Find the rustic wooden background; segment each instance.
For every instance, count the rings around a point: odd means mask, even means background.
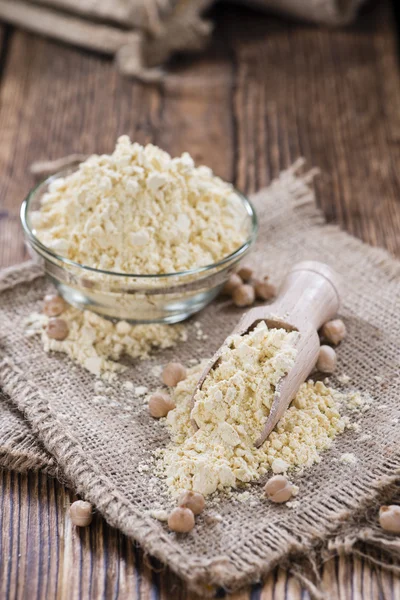
[[[120,79],[109,60],[41,39],[5,26],[0,31],[0,266],[10,265],[26,258],[18,214],[20,203],[33,182],[27,170],[32,160],[57,157],[73,152],[111,151],[117,136],[125,132],[140,143],[153,142],[176,154],[185,150],[248,193],[267,184],[299,156],[305,157],[309,166],[318,166],[323,172],[316,185],[319,203],[329,221],[338,222],[348,231],[371,244],[382,246],[400,257],[400,85],[395,21],[389,1],[370,3],[356,25],[346,30],[324,30],[311,26],[297,25],[237,8],[220,6],[213,14],[218,26],[210,50],[199,58],[176,60],[163,86],[151,87]],[[11,599],[149,599],[188,600],[193,598],[176,578],[152,561],[98,517],[89,529],[78,531],[71,528],[66,508],[73,497],[61,484],[40,474],[1,473],[0,522],[0,599]],[[340,557],[328,562],[322,572],[329,599],[400,600],[400,579],[359,559]],[[297,600],[310,598],[294,578],[277,569],[263,585],[233,596],[231,600]]]

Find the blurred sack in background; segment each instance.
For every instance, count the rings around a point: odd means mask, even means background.
[[[0,19],[16,26],[84,48],[115,56],[117,66],[122,74],[135,77],[146,82],[160,81],[165,73],[161,66],[176,52],[198,52],[206,46],[212,32],[212,22],[204,17],[204,13],[216,0],[0,0]],[[230,0],[236,3],[281,13],[295,18],[327,25],[343,25],[353,21],[358,9],[364,0]]]

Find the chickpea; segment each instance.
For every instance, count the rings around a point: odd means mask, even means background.
[[[253,273],[253,269],[247,266],[243,266],[238,270],[237,274],[241,279],[242,281],[246,283],[250,281],[253,277],[254,271]]]
[[[177,507],[173,509],[168,517],[168,526],[170,530],[180,533],[186,533],[192,530],[195,524],[195,520],[193,512],[189,508],[183,507]]]
[[[231,296],[234,290],[238,287],[243,284],[243,282],[239,275],[235,273],[232,273],[229,277],[224,286],[221,292],[225,295]]]
[[[379,520],[381,527],[385,530],[396,534],[400,534],[400,505],[390,505],[388,506],[381,506],[379,513]]]
[[[258,299],[266,301],[276,297],[277,293],[277,289],[275,285],[270,282],[266,278],[263,280],[257,280],[254,284],[255,294]]]
[[[56,317],[60,315],[65,309],[66,305],[62,297],[55,294],[50,294],[45,296],[44,301],[43,311],[47,316],[52,317]]]
[[[245,307],[250,306],[254,303],[255,299],[255,295],[254,288],[248,284],[244,284],[234,289],[232,296],[234,304],[239,307]]]
[[[170,387],[175,387],[178,383],[186,378],[187,374],[186,369],[181,363],[175,362],[171,362],[166,365],[162,373],[162,380],[164,384]]]
[[[51,318],[49,321],[46,329],[48,337],[59,341],[63,341],[67,337],[69,333],[69,328],[67,323],[64,319],[58,318]]]
[[[266,482],[264,489],[265,495],[272,501],[276,503],[281,503],[286,502],[292,497],[293,493],[293,486],[284,475],[275,475]]]
[[[89,525],[92,521],[93,516],[92,511],[92,505],[88,502],[79,500],[72,503],[70,507],[70,515],[72,524],[79,527],[85,527]]]
[[[319,371],[326,374],[332,374],[336,368],[337,358],[335,350],[331,347],[323,344],[320,348],[319,354],[316,366]]]
[[[204,496],[200,493],[188,490],[184,492],[179,496],[178,501],[178,506],[183,506],[188,508],[192,511],[194,515],[200,514],[204,509],[205,505],[205,501]]]
[[[335,319],[324,324],[321,331],[322,336],[328,341],[333,344],[337,345],[346,337],[347,331],[346,327],[344,323],[341,319]]]
[[[167,416],[168,412],[175,408],[175,404],[174,403],[168,394],[162,393],[155,393],[150,397],[148,407],[150,415],[155,418],[161,418]]]

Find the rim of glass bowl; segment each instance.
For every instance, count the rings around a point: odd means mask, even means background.
[[[219,267],[221,267],[244,254],[255,242],[258,230],[258,218],[254,207],[248,198],[241,192],[234,187],[235,192],[241,200],[251,221],[251,231],[249,236],[245,242],[232,253],[220,260],[214,263],[193,269],[175,272],[159,274],[142,274],[124,273],[100,269],[81,264],[59,255],[46,246],[35,236],[28,223],[28,212],[30,207],[30,203],[42,186],[47,185],[53,181],[71,172],[71,167],[60,171],[38,183],[28,194],[21,205],[20,216],[22,225],[25,233],[34,247],[37,246],[44,254],[49,256],[66,265],[93,273],[98,273],[109,276],[140,279],[166,279],[178,276],[185,276],[205,273]]]

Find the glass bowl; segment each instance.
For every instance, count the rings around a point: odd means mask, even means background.
[[[61,296],[70,304],[78,308],[91,310],[106,318],[127,320],[132,323],[173,323],[181,321],[202,309],[216,297],[232,271],[236,268],[239,262],[248,252],[256,239],[257,229],[257,218],[254,208],[246,197],[237,191],[237,197],[243,208],[244,226],[246,240],[236,251],[213,264],[182,272],[154,275],[128,274],[102,270],[79,264],[57,254],[40,242],[31,223],[31,213],[40,209],[41,198],[48,190],[49,184],[54,180],[72,173],[77,167],[70,167],[48,178],[32,190],[22,204],[20,215],[26,241],[32,257],[41,263],[49,279],[53,282]]]

